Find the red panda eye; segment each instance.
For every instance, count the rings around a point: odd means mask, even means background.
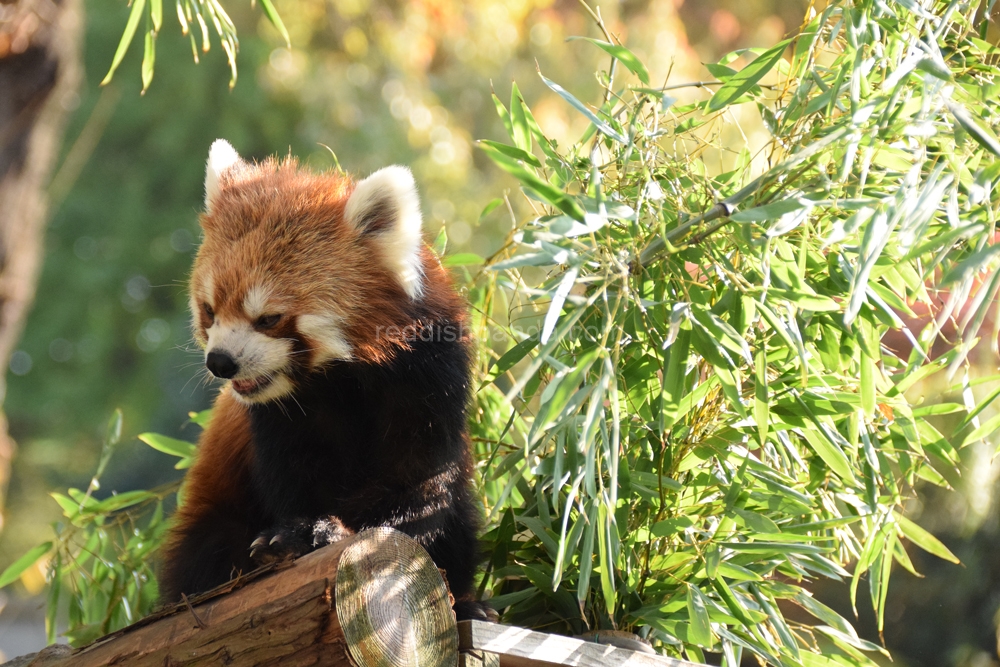
[[[270,315],[265,315],[260,317],[256,320],[255,325],[258,329],[268,329],[273,327],[281,320],[282,316],[281,314],[272,314]]]
[[[214,311],[210,305],[206,303],[207,304],[203,304],[203,309],[209,320],[214,322]]]

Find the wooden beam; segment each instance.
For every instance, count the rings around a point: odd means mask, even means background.
[[[458,624],[459,650],[475,655],[480,652],[498,654],[500,667],[544,667],[552,665],[564,665],[584,667],[705,667],[695,663],[668,657],[625,649],[563,636],[547,634],[516,627],[479,621],[464,621]]]

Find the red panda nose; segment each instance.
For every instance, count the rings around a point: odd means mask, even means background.
[[[217,352],[209,352],[206,359],[206,366],[213,375],[219,378],[225,379],[229,379],[235,376],[239,369],[238,365],[228,354]]]

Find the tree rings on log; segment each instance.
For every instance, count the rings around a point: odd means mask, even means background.
[[[342,554],[338,566],[335,588],[336,613],[352,660],[358,667],[456,667],[458,651],[458,635],[447,588],[439,571],[426,552],[411,538],[390,528],[377,528],[361,532],[362,538],[348,545]]]

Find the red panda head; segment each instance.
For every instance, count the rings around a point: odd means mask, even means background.
[[[398,166],[385,168],[355,184],[349,177],[336,173],[316,174],[300,169],[293,158],[246,163],[225,140],[214,142],[207,163],[205,213],[200,217],[204,235],[190,280],[190,300],[195,338],[205,350],[206,365],[215,376],[231,380],[235,395],[246,403],[262,403],[292,394],[299,378],[337,361],[383,362],[407,342],[398,332],[424,318],[445,317],[460,324],[462,315],[445,273],[421,240],[421,211],[414,181],[409,169]]]

